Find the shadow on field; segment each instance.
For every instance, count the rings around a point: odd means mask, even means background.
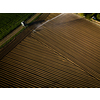
[[[39,24],[43,23],[45,20],[41,20],[39,21],[35,21],[28,24],[27,25],[29,26]]]

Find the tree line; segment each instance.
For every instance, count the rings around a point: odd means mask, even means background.
[[[100,13],[80,13],[81,16],[85,16],[87,19],[91,19],[92,18],[96,20],[100,21]]]

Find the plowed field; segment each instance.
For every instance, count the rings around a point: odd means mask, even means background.
[[[4,57],[1,59],[0,64],[0,87],[29,87],[36,88],[34,87],[51,88],[57,87],[62,88],[66,88],[71,87],[69,88],[82,87],[99,87],[100,89],[100,27],[88,21],[73,14],[50,14],[47,18],[46,20],[50,20],[46,23],[42,25],[39,27],[40,24],[36,25],[38,26],[34,33],[33,31],[11,51]],[[59,15],[58,17],[51,20],[51,17]]]

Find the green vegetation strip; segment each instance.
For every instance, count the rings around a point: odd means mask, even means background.
[[[18,35],[25,29],[27,28],[24,28],[22,29],[12,37],[3,44],[0,46],[0,49],[10,42],[11,41]]]
[[[27,28],[25,27],[22,29],[12,37],[3,44],[0,46],[0,50],[2,48],[10,42],[18,35],[24,30]],[[40,13],[37,17],[30,22],[31,23],[38,18],[41,14]]]
[[[78,15],[83,16],[87,19],[91,20],[92,17],[96,17],[94,18],[98,21],[100,21],[100,13],[78,13]]]
[[[35,14],[31,13],[0,13],[0,40],[1,40],[15,29],[19,26],[21,21],[24,21],[28,19]]]

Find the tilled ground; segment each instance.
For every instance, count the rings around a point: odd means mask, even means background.
[[[0,81],[0,87],[40,87],[45,88],[50,87],[54,88],[55,87],[64,88],[71,87],[69,88],[76,87],[99,87],[100,89],[100,45],[99,47],[100,41],[100,27],[82,18],[80,18],[73,14],[63,14],[58,17],[48,22],[42,26],[38,28],[37,27],[34,33],[33,31],[10,52],[4,57],[1,59],[0,64]],[[53,17],[54,17],[60,14],[55,13],[57,14],[51,14],[44,20],[49,20]]]

